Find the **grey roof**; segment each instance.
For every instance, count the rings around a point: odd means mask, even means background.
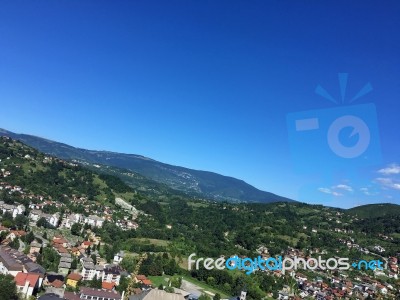
[[[61,253],[60,256],[62,257],[66,257],[71,258],[72,257],[70,253]]]
[[[71,268],[71,263],[64,262],[60,262],[59,264],[59,268],[63,268],[67,269]]]
[[[27,272],[34,273],[46,274],[46,270],[40,265],[33,262],[30,262],[25,264],[25,269],[26,267]]]
[[[60,260],[60,262],[64,262],[71,263],[72,262],[72,258],[68,257],[61,257]]]
[[[85,269],[95,269],[95,267],[93,263],[93,262],[89,263],[84,263],[83,266]]]
[[[8,270],[17,271],[23,271],[24,266],[27,272],[39,273],[44,274],[46,270],[40,265],[35,263],[29,258],[24,254],[18,251],[7,246],[0,246],[0,260],[3,264]]]
[[[82,257],[81,260],[83,263],[93,263],[93,260],[90,258],[86,257]]]
[[[18,260],[17,256],[13,255],[14,250],[8,247],[0,247],[0,262],[10,271],[23,271],[23,264]]]
[[[32,241],[30,245],[31,247],[35,247],[40,248],[42,245],[36,241]]]
[[[122,298],[120,294],[118,292],[114,291],[105,291],[105,290],[89,288],[85,287],[81,287],[80,291],[81,295],[81,297],[88,296],[104,298],[112,300],[121,300]]]
[[[96,265],[95,268],[97,271],[103,271],[104,270],[104,266],[98,265]]]
[[[88,219],[91,219],[95,221],[104,221],[104,218],[98,217],[100,216],[93,215],[89,215]]]
[[[104,269],[105,274],[109,274],[120,275],[122,270],[122,268],[120,266],[112,264],[105,266]]]
[[[61,298],[57,295],[53,293],[49,293],[51,294],[47,294],[40,296],[42,297],[37,298],[40,300],[62,300],[62,298]]]

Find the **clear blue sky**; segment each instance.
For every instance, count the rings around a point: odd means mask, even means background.
[[[167,163],[211,171],[240,178],[259,188],[304,201],[344,207],[373,202],[399,202],[400,184],[399,130],[400,60],[400,2],[387,0],[384,5],[377,1],[327,1],[51,1],[2,1],[0,11],[0,127],[17,132],[33,134],[85,148],[141,154]],[[360,170],[330,172],[334,162],[318,159],[317,141],[315,159],[304,158],[312,165],[321,167],[318,175],[310,175],[296,172],[291,151],[286,120],[288,113],[333,108],[339,106],[314,93],[319,84],[336,99],[341,99],[337,73],[348,73],[347,94],[351,98],[369,81],[374,90],[353,104],[376,103],[382,162]]]

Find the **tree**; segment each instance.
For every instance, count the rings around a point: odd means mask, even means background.
[[[16,286],[13,277],[10,275],[4,275],[0,274],[0,299],[14,300],[18,300],[19,299]]]
[[[71,234],[78,236],[80,235],[82,229],[82,225],[78,223],[74,223],[71,227]]]
[[[174,293],[174,288],[169,286],[165,287],[164,291],[166,291],[168,293]]]
[[[48,223],[46,219],[47,218],[42,217],[37,221],[36,225],[39,227],[44,227],[44,228],[48,227]]]
[[[19,214],[19,216],[18,214],[14,220],[14,223],[17,229],[21,230],[22,229],[28,224],[28,218],[25,216],[21,214]]]
[[[94,264],[98,263],[97,262],[97,257],[94,253],[93,255],[92,253],[91,258]]]
[[[93,288],[100,289],[102,288],[102,281],[100,277],[99,279],[96,275],[96,277],[92,277],[94,278],[89,282],[89,286]]]
[[[10,247],[14,249],[18,250],[20,246],[19,238],[17,237],[15,237],[9,244]]]
[[[35,239],[34,233],[31,230],[24,238],[26,243],[28,244],[32,243]]]
[[[71,263],[71,269],[77,269],[78,265],[78,260],[75,258],[74,258]]]
[[[164,287],[162,283],[160,283],[160,285],[158,287],[159,290],[164,290]]]
[[[213,296],[213,300],[221,300],[221,297],[219,293],[216,293],[214,297]]]
[[[128,272],[131,273],[133,272],[135,267],[137,263],[137,262],[134,256],[132,255],[127,254],[122,260],[120,264],[120,266]]]

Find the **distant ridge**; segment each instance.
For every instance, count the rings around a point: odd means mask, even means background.
[[[105,165],[130,170],[155,181],[166,185],[173,189],[193,195],[200,195],[205,198],[220,201],[243,202],[260,202],[264,203],[277,202],[291,202],[295,201],[269,192],[260,190],[241,180],[211,172],[205,171],[195,170],[163,163],[157,161],[140,155],[119,153],[107,151],[97,151],[78,148],[62,143],[31,135],[14,133],[4,129],[0,129],[0,135],[7,136],[21,141],[35,148],[40,151],[63,159],[78,160],[85,163]]]
[[[361,218],[374,218],[386,216],[396,215],[400,215],[400,205],[388,203],[380,203],[378,204],[371,204],[359,206],[352,208],[347,210],[347,212],[351,214],[356,215]]]

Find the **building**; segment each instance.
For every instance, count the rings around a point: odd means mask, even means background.
[[[89,216],[84,218],[84,223],[90,225],[94,227],[102,227],[104,223],[104,218],[99,217],[95,215],[91,215]]]
[[[114,291],[109,291],[84,287],[81,287],[80,292],[80,299],[97,300],[122,300],[123,297],[118,292]]]
[[[103,278],[104,271],[104,267],[99,265],[95,265],[92,263],[87,262],[83,263],[83,266],[81,274],[83,278],[83,280],[91,280],[95,278],[99,278],[99,279]]]
[[[16,284],[19,293],[23,294],[25,298],[29,298],[31,296],[39,290],[43,282],[43,276],[35,273],[24,273],[20,272],[15,276],[14,280]]]
[[[67,280],[66,284],[69,286],[76,288],[76,287],[81,280],[82,280],[82,276],[80,274],[76,273],[72,273],[67,276]]]
[[[29,217],[30,221],[35,222],[42,218],[45,218],[47,222],[51,225],[55,227],[57,227],[59,220],[59,218],[60,216],[58,212],[54,214],[46,214],[39,210],[32,210],[29,215]]]
[[[7,246],[0,246],[0,274],[9,274],[15,277],[19,272],[28,273],[32,273],[45,274],[45,269],[41,266],[33,262],[29,257],[22,253],[18,251]]]
[[[1,210],[3,214],[7,212],[11,214],[13,218],[16,218],[17,215],[20,215],[24,213],[25,211],[25,207],[22,205],[14,205],[6,204],[2,201],[0,201],[0,212]]]
[[[113,264],[120,264],[125,256],[125,252],[123,251],[118,252],[117,254],[115,254],[113,262],[115,263]]]
[[[104,268],[102,280],[105,282],[112,283],[116,283],[114,284],[119,285],[121,276],[122,268],[117,265],[108,265],[104,267]]]

